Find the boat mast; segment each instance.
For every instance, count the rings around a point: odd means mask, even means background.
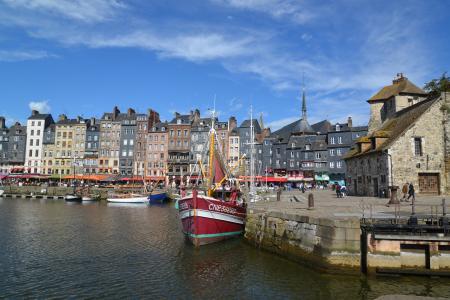
[[[255,194],[254,175],[255,177],[254,170],[254,131],[253,120],[253,116],[252,105],[250,108],[250,140],[251,138],[250,147],[250,194],[254,196]]]
[[[208,188],[208,196],[212,196],[212,194],[214,190],[212,187],[213,183],[213,172],[214,168],[213,163],[214,163],[215,141],[215,99],[214,101],[214,108],[212,111],[212,115],[210,133],[209,131],[210,136],[209,155],[209,167]]]

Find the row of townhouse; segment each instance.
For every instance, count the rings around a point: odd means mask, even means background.
[[[87,119],[79,117],[71,119],[61,114],[55,122],[50,114],[41,114],[35,110],[28,119],[26,127],[17,124],[8,129],[3,123],[0,133],[4,136],[0,141],[0,159],[3,172],[11,172],[13,166],[24,167],[24,172],[52,175],[56,177],[75,173],[94,174],[114,174],[124,176],[147,176],[166,181],[177,181],[195,178],[200,174],[200,161],[204,168],[207,164],[209,131],[212,123],[211,117],[201,117],[199,109],[186,114],[175,113],[173,120],[161,122],[158,112],[150,110],[145,114],[137,113],[131,108],[123,113],[115,106],[112,112],[104,113],[100,119],[93,118]],[[345,177],[345,163],[343,158],[356,139],[367,133],[367,127],[354,127],[350,117],[347,123],[333,125],[325,120],[309,126],[306,113],[306,100],[303,94],[302,115],[300,119],[274,132],[264,126],[263,119],[243,120],[239,127],[235,117],[231,117],[226,121],[214,120],[218,147],[233,173],[241,175],[250,175],[251,151],[253,147],[254,169],[256,175],[265,175],[269,177],[283,177],[290,181],[342,181]],[[17,143],[15,147],[10,141],[18,139]],[[18,149],[15,154],[8,149]],[[20,130],[19,136],[11,136]],[[15,155],[16,161],[10,160]]]

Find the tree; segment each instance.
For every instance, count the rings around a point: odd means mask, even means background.
[[[441,77],[437,79],[434,79],[424,85],[424,90],[430,94],[432,96],[437,96],[441,94],[441,92],[450,92],[450,77],[447,76],[447,72],[444,72]]]

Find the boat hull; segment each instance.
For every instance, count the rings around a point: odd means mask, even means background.
[[[146,196],[144,197],[140,197],[122,198],[108,198],[107,201],[113,203],[144,203],[148,202],[148,200]]]
[[[66,195],[64,198],[66,202],[82,202],[82,197],[77,195]]]
[[[199,246],[213,243],[241,235],[244,232],[245,224],[246,209],[239,205],[223,201],[210,197],[199,195],[192,195],[178,200],[178,206],[184,234],[186,235],[186,238],[196,246]]]
[[[149,202],[153,204],[156,203],[161,203],[167,200],[167,194],[164,192],[162,193],[151,194],[148,198]]]

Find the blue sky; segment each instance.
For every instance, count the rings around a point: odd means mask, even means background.
[[[86,117],[97,116],[117,105],[124,111],[130,106],[144,113],[149,107],[157,110],[164,119],[170,119],[174,111],[185,112],[198,107],[205,115],[216,97],[216,107],[222,120],[234,114],[239,122],[248,117],[251,103],[256,113],[262,113],[266,124],[275,129],[300,117],[300,94],[303,72],[305,77],[309,117],[312,122],[327,118],[332,121],[344,121],[351,115],[356,124],[367,124],[369,109],[366,100],[383,85],[389,84],[397,73],[402,72],[418,86],[450,69],[450,3],[445,0],[422,1],[404,0],[393,1],[211,0],[196,1],[98,0],[0,0],[0,115],[6,116],[9,124],[16,120],[25,121],[32,107],[51,112],[55,116],[63,112],[72,117],[79,115]]]

